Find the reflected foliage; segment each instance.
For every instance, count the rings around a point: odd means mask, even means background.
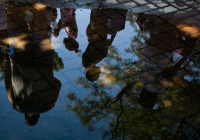
[[[184,64],[184,68],[186,71],[181,70],[174,75],[170,84],[162,91],[158,95],[154,95],[148,92],[148,96],[143,100],[141,100],[141,93],[144,89],[142,84],[140,81],[140,72],[144,64],[143,60],[142,49],[144,46],[144,40],[146,40],[146,36],[142,32],[136,25],[138,15],[128,11],[127,18],[136,33],[133,37],[130,47],[126,49],[126,52],[138,57],[138,61],[131,59],[123,58],[114,46],[110,46],[108,55],[103,64],[101,64],[105,71],[102,75],[102,78],[95,82],[90,82],[84,77],[79,77],[74,83],[84,86],[82,87],[87,90],[87,95],[82,99],[77,96],[75,92],[67,93],[67,99],[71,102],[67,104],[67,112],[71,111],[75,112],[77,117],[80,121],[88,130],[92,131],[96,130],[101,131],[104,139],[131,139],[135,140],[142,139],[200,139],[200,118],[199,109],[200,105],[199,80],[194,78],[194,75],[199,75],[199,71],[195,71],[195,67],[198,68],[199,53],[193,53],[190,57]],[[179,77],[192,77],[192,80],[187,80]],[[153,104],[153,109],[147,105],[149,104]],[[194,46],[197,47],[198,43]]]
[[[64,69],[64,63],[63,63],[61,58],[59,57],[57,52],[54,51],[56,50],[52,50],[52,54],[53,64],[53,71],[57,71],[57,72],[62,69]]]

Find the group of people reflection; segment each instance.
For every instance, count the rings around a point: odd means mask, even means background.
[[[76,40],[78,33],[78,26],[77,28],[75,9],[60,9],[60,11],[50,7],[36,4],[32,7],[23,3],[4,2],[0,4],[1,8],[6,10],[1,12],[1,30],[0,34],[1,40],[1,49],[4,53],[4,71],[5,83],[8,99],[15,110],[25,114],[25,121],[27,125],[35,125],[38,121],[40,114],[45,112],[53,108],[58,97],[61,87],[61,82],[53,76],[53,72],[54,62],[53,58],[54,54],[51,43],[51,37],[52,33],[57,39],[61,30],[65,30],[66,38],[63,39],[63,43],[68,50],[78,53],[79,44]],[[169,22],[164,26],[155,26],[161,22],[152,15],[144,14],[139,14],[136,21],[145,40],[143,52],[144,64],[141,70],[140,76],[140,80],[143,86],[138,102],[144,107],[153,108],[157,101],[158,93],[164,90],[170,83],[174,83],[179,86],[181,85],[192,89],[194,88],[190,80],[185,80],[183,75],[179,72],[184,69],[193,73],[188,60],[187,56],[193,55],[194,47],[196,45],[195,34],[188,32],[185,28],[177,29],[180,24],[178,20],[172,20],[168,18],[164,19]],[[89,43],[85,51],[82,56],[82,64],[86,70],[86,78],[90,81],[97,81],[101,73],[101,68],[96,65],[106,57],[108,53],[108,49],[111,45],[117,33],[121,31],[125,28],[125,22],[128,11],[120,9],[91,9],[90,22],[86,30],[87,37]],[[171,63],[175,54],[181,55],[181,59],[177,60],[172,66]],[[174,29],[170,33],[171,35],[163,33],[168,31],[172,24]],[[61,14],[61,18],[57,24],[56,21],[58,11]],[[200,58],[195,58],[195,62],[199,62]],[[153,29],[148,27],[154,26]]]
[[[31,126],[37,124],[40,114],[53,108],[58,97],[61,86],[60,81],[53,76],[53,68],[54,64],[53,57],[55,52],[51,44],[51,37],[52,33],[57,39],[61,30],[64,30],[66,34],[66,38],[63,39],[63,43],[68,50],[78,53],[79,44],[76,40],[78,33],[78,29],[75,14],[76,9],[65,9],[67,8],[60,9],[61,18],[57,24],[56,22],[58,11],[54,8],[38,4],[36,4],[32,7],[22,2],[15,3],[13,2],[1,2],[1,9],[4,9],[0,19],[2,24],[1,29],[1,51],[4,52],[4,70],[5,84],[8,98],[14,109],[24,114],[25,114],[25,120],[26,124]],[[116,10],[106,9],[104,10],[92,10],[91,15],[91,20],[86,32],[88,38],[89,44],[82,58],[83,66],[88,70],[86,75],[89,80],[93,81],[97,80],[101,72],[100,68],[94,65],[106,57],[109,47],[114,39],[117,32],[124,29],[125,21],[127,10],[120,10],[123,15],[115,15]],[[107,39],[107,35],[111,35],[111,38]],[[114,21],[109,21],[110,18]]]

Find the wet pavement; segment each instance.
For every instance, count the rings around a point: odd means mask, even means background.
[[[172,0],[89,0],[85,1],[79,0],[11,0],[1,0],[0,7],[0,79],[1,100],[0,105],[0,135],[3,140],[43,139],[64,140],[84,139],[95,140],[99,139],[162,140],[200,140],[200,69],[200,1]]]

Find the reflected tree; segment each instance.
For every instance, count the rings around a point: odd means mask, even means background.
[[[172,82],[162,91],[156,96],[149,96],[151,93],[147,92],[148,96],[144,101],[141,101],[140,97],[141,93],[144,89],[142,84],[140,81],[140,73],[143,65],[144,65],[142,52],[145,45],[144,41],[147,36],[141,30],[137,29],[136,22],[138,15],[129,11],[127,19],[136,32],[135,36],[133,36],[131,46],[125,51],[128,53],[137,56],[139,60],[129,59],[123,58],[114,46],[110,46],[108,55],[103,64],[101,64],[105,71],[102,75],[103,78],[95,82],[90,82],[84,77],[80,77],[74,82],[77,84],[82,85],[84,89],[88,91],[87,95],[81,100],[75,92],[67,93],[67,99],[71,102],[67,104],[67,112],[71,111],[75,112],[77,117],[80,121],[88,130],[92,131],[96,130],[101,131],[104,139],[151,139],[200,139],[200,120],[199,108],[200,106],[199,79],[194,77],[199,75],[199,72],[194,70],[198,67],[199,54],[195,53],[190,54],[184,62],[184,67],[177,72],[176,75],[171,78],[173,82]],[[156,103],[153,108],[141,105],[141,103],[152,99],[156,99]],[[185,80],[185,77],[190,77],[192,80]]]
[[[57,72],[62,69],[64,69],[64,64],[61,58],[59,57],[57,52],[54,51],[56,50],[51,50],[52,52],[53,68],[53,71],[57,71]]]

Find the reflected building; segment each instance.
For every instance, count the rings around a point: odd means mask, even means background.
[[[5,53],[4,62],[4,70],[5,84],[7,92],[8,98],[14,109],[24,114],[25,114],[25,121],[27,125],[35,125],[40,117],[40,113],[43,113],[48,111],[54,107],[60,91],[61,85],[60,81],[54,77],[53,72],[53,53],[56,53],[52,50],[51,41],[51,20],[55,20],[51,13],[57,11],[50,7],[42,7],[35,5],[34,9],[26,5],[26,3],[19,3],[7,2],[7,20],[11,17],[13,18],[12,22],[8,22],[7,26],[8,30],[8,37],[5,42],[8,43],[9,47],[2,47],[2,51],[6,52]]]
[[[107,55],[108,53],[108,48],[112,43],[117,33],[125,28],[125,22],[126,18],[127,10],[113,9],[101,9],[103,10],[97,9],[98,10],[93,9],[91,12],[90,21],[86,32],[89,44],[88,44],[87,48],[82,57],[82,62],[83,66],[87,69],[86,76],[88,80],[92,81],[96,81],[99,77],[101,71],[100,67],[96,66],[96,64],[103,60]]]

